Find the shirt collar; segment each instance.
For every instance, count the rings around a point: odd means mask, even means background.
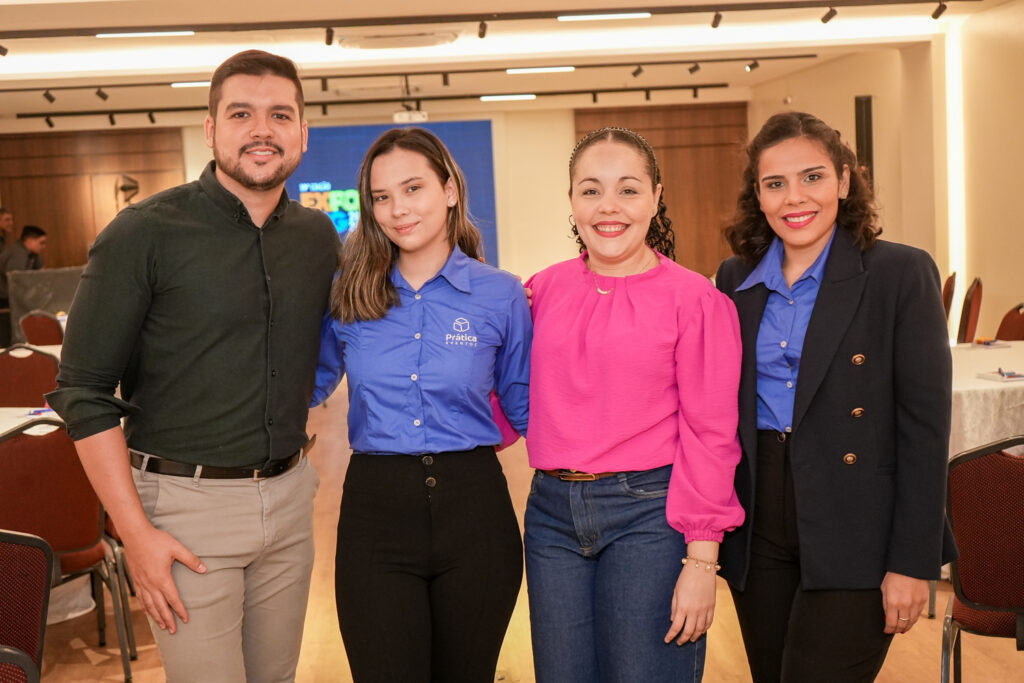
[[[776,291],[787,292],[791,289],[785,281],[782,271],[782,262],[784,254],[784,248],[781,240],[775,236],[767,251],[757,265],[736,291],[749,289],[759,284],[765,285],[768,289]],[[796,282],[809,278],[813,279],[820,285],[824,272],[828,254],[835,236],[836,227],[834,225],[828,242],[811,267],[806,270]]]
[[[425,286],[439,277],[444,278],[454,289],[468,294],[471,293],[470,278],[471,259],[463,253],[456,243],[443,267],[438,273],[424,284]],[[392,269],[391,278],[395,286],[407,289],[411,289],[404,279],[395,265]]]
[[[210,161],[204,169],[199,180],[200,185],[213,202],[228,214],[232,216],[237,220],[244,218],[251,220],[247,209],[242,201],[223,186],[217,178],[215,173],[216,169],[216,161]],[[271,215],[280,219],[290,201],[286,189],[282,187],[281,197]],[[268,220],[266,226],[271,227],[273,221]]]

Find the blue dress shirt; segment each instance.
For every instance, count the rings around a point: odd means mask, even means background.
[[[781,240],[776,237],[759,263],[737,290],[743,290],[762,284],[770,290],[759,328],[755,351],[757,374],[757,429],[791,432],[795,392],[804,339],[817,296],[834,235],[834,227],[828,243],[816,260],[790,288],[782,273],[784,250]]]
[[[350,405],[348,416],[349,440],[354,451],[367,453],[418,454],[468,450],[479,446],[501,444],[501,434],[494,421],[489,397],[493,388],[510,423],[525,436],[528,419],[528,392],[532,321],[522,284],[512,275],[468,257],[456,246],[441,271],[415,291],[394,266],[391,276],[402,305],[392,307],[383,319],[345,324],[329,316],[325,317],[313,406],[328,398],[347,372]]]

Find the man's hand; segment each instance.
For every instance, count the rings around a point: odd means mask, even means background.
[[[129,539],[123,537],[127,559],[138,596],[146,611],[161,628],[173,634],[176,630],[175,613],[183,623],[188,623],[188,614],[171,576],[171,567],[176,560],[197,573],[205,573],[206,568],[199,558],[170,534],[150,526]]]

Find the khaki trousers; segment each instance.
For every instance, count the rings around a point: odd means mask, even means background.
[[[153,525],[177,538],[206,564],[207,572],[199,575],[177,562],[171,571],[188,613],[189,623],[177,623],[177,633],[170,634],[149,622],[162,658],[168,683],[262,683],[294,681],[300,648],[314,554],[312,510],[319,479],[307,456],[297,466],[276,477],[256,481],[245,479],[198,479],[131,470],[143,507]]]

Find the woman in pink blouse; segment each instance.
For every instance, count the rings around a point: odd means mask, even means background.
[[[737,395],[741,355],[737,314],[731,302],[704,277],[677,265],[655,154],[645,138],[627,129],[607,128],[586,135],[575,148],[569,164],[573,231],[581,246],[581,256],[540,271],[527,284],[533,291],[534,336],[527,445],[534,474],[525,520],[526,566],[537,682],[700,681],[703,672],[705,633],[713,621],[718,548],[724,532],[741,524],[744,517],[732,483],[740,452],[737,436]]]

